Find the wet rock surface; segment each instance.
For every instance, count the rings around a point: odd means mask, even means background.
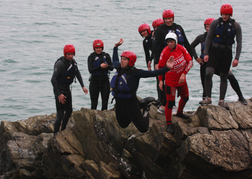
[[[14,122],[1,121],[0,135],[0,140],[1,144],[0,149],[0,178],[35,178],[62,179],[69,178],[112,179],[116,178],[157,179],[196,179],[200,178],[211,179],[225,179],[252,178],[252,166],[251,162],[252,150],[252,104],[251,100],[247,100],[249,105],[243,105],[239,102],[234,102],[228,103],[230,109],[227,110],[221,107],[212,105],[199,107],[196,112],[187,112],[192,117],[188,120],[173,116],[172,118],[175,134],[166,133],[165,115],[157,113],[157,108],[152,104],[150,114],[150,127],[147,133],[140,133],[132,123],[127,128],[123,129],[117,123],[114,110],[104,111],[99,111],[83,108],[78,111],[74,111],[68,124],[67,129],[53,136],[53,126],[55,118],[55,114],[47,116],[35,116],[28,119]]]

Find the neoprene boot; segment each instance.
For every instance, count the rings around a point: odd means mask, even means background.
[[[172,124],[168,124],[167,127],[166,131],[172,134],[174,133],[174,128],[173,130]]]
[[[186,115],[182,113],[183,114],[178,114],[178,113],[175,115],[184,119],[189,119],[191,117],[188,115]]]

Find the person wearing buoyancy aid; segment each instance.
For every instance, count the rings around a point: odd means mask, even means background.
[[[233,7],[229,4],[223,4],[220,9],[221,18],[215,20],[211,23],[210,28],[205,41],[204,62],[208,62],[207,64],[205,82],[205,86],[206,98],[202,101],[198,102],[202,105],[207,105],[212,103],[211,95],[212,85],[212,77],[216,70],[219,70],[220,78],[220,94],[219,101],[218,105],[226,109],[230,109],[224,100],[227,88],[227,78],[230,70],[231,62],[233,67],[236,67],[238,64],[241,51],[242,43],[242,34],[240,25],[235,20],[231,19],[233,12]],[[236,53],[234,59],[232,63],[232,46],[235,36],[237,44],[236,47]],[[242,99],[238,99],[244,103],[247,103]]]
[[[210,27],[210,25],[214,19],[215,18],[208,18],[204,21],[204,25],[206,32],[202,34],[197,36],[193,42],[191,44],[193,52],[193,55],[196,61],[199,63],[200,67],[200,73],[201,81],[203,89],[203,96],[202,94],[203,100],[204,100],[206,96],[205,89],[205,74],[206,70],[207,62],[204,62],[204,54],[205,40]],[[238,82],[234,75],[230,70],[227,77],[228,81],[229,80],[232,87],[238,96],[239,101],[246,106],[247,102],[244,98],[240,89],[239,83]],[[201,54],[199,58],[195,50],[195,47],[199,44],[201,44]],[[216,75],[219,75],[219,69],[216,69],[215,72]]]
[[[74,80],[75,76],[77,78],[85,94],[89,92],[88,91],[84,86],[84,84],[80,73],[78,69],[77,64],[73,57],[75,54],[75,48],[72,44],[68,44],[64,46],[63,52],[64,56],[61,57],[55,62],[54,67],[54,71],[52,76],[51,81],[53,87],[55,98],[57,114],[54,126],[54,136],[59,130],[61,125],[61,131],[63,131],[66,127],[73,110],[72,107],[72,97],[71,93],[70,86]]]
[[[174,22],[174,13],[172,10],[168,9],[166,10],[164,10],[162,15],[164,23],[158,27],[154,34],[153,43],[153,52],[155,57],[153,58],[158,60],[160,59],[160,55],[163,49],[167,46],[167,42],[165,40],[166,35],[170,32],[175,32],[178,38],[178,44],[179,44],[185,47],[191,56],[192,56],[192,50],[184,31],[184,29],[179,25],[175,23]],[[163,113],[165,109],[166,103],[166,99],[165,94],[166,93],[162,92],[161,105],[159,109],[158,108],[158,112]]]
[[[151,71],[145,70],[141,70],[134,67],[137,57],[134,52],[128,51],[124,51],[121,55],[121,62],[119,62],[118,51],[118,47],[123,43],[123,39],[119,39],[121,40],[117,43],[116,42],[113,52],[113,65],[117,70],[115,74],[111,80],[111,85],[112,94],[114,97],[116,102],[115,109],[116,117],[119,124],[122,128],[126,128],[132,121],[136,127],[139,131],[143,133],[148,131],[149,125],[149,113],[150,103],[156,99],[152,97],[143,98],[145,99],[138,100],[137,95],[137,91],[139,83],[140,78],[144,78],[153,77],[162,74],[166,72],[173,67],[173,60],[167,61],[167,67],[160,70]],[[143,113],[140,112],[143,107]]]
[[[97,39],[93,41],[93,48],[94,52],[89,55],[88,60],[88,68],[90,75],[91,73],[90,79],[90,83],[89,88],[91,103],[91,109],[97,109],[99,94],[100,93],[101,93],[102,105],[101,110],[107,110],[110,90],[109,75],[109,71],[113,71],[113,68],[110,55],[107,53],[103,52],[104,46],[103,40]]]
[[[163,75],[158,76],[160,81],[159,84],[160,89],[166,93],[166,101],[167,101],[165,109],[165,113],[167,125],[166,131],[170,133],[175,133],[172,124],[172,109],[175,104],[176,91],[178,91],[178,96],[182,97],[180,98],[178,108],[176,116],[186,119],[188,119],[191,117],[183,113],[183,109],[189,98],[189,92],[186,80],[186,75],[193,66],[192,58],[186,49],[181,45],[176,43],[178,42],[176,33],[170,32],[165,36],[168,46],[164,48],[160,56],[159,63],[159,70],[165,67],[167,61],[173,59],[174,61],[174,65],[172,69],[165,73],[165,88],[163,88]]]

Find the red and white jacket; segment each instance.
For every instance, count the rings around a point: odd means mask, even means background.
[[[163,50],[160,56],[158,65],[159,69],[166,67],[166,63],[168,59],[172,56],[174,56],[174,65],[172,69],[165,73],[165,84],[168,86],[172,86],[174,87],[181,86],[187,81],[185,80],[183,84],[178,84],[180,77],[184,72],[185,76],[189,71],[193,65],[192,58],[188,52],[182,45],[178,44],[177,44],[175,48],[176,49],[170,49],[169,46],[166,46]],[[163,80],[163,76],[161,75],[159,75],[159,80]]]

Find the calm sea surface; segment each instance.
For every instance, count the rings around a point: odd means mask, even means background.
[[[165,0],[140,0],[134,1],[124,0],[96,1],[76,0],[68,1],[64,0],[58,1],[45,0],[41,1],[37,0],[33,1],[27,0],[2,0],[0,3],[0,57],[0,120],[7,120],[12,121],[24,119],[37,115],[49,115],[56,112],[52,86],[50,81],[53,70],[54,63],[59,57],[63,55],[62,51],[65,44],[73,44],[76,49],[76,59],[86,87],[89,87],[89,73],[87,67],[87,58],[93,50],[92,43],[94,39],[102,39],[105,45],[104,51],[108,53],[112,56],[112,50],[115,43],[121,38],[126,42],[119,48],[119,53],[125,50],[134,51],[137,55],[136,67],[146,70],[144,53],[142,45],[142,38],[138,32],[138,27],[143,23],[147,23],[151,26],[152,21],[158,18],[162,18],[162,12],[166,9],[172,9],[175,14],[175,22],[181,25],[184,29],[190,44],[196,36],[204,32],[203,22],[206,18],[211,17],[218,18],[221,5],[227,3],[227,1],[218,0],[207,1],[199,0],[189,1],[179,0],[175,1]],[[251,77],[252,61],[251,55],[252,47],[252,19],[252,4],[248,1],[241,2],[234,0],[228,1],[234,8],[233,18],[242,26],[243,40],[243,46],[239,66],[231,69],[238,80],[244,95],[247,99],[251,97],[251,87],[252,81]],[[196,110],[199,106],[198,102],[201,100],[202,90],[199,74],[199,66],[194,59],[194,65],[188,74],[187,78],[190,94],[190,98],[184,110],[187,111]],[[78,110],[82,107],[89,108],[91,107],[89,94],[85,95],[78,82],[72,85],[73,101],[73,110]],[[154,76],[153,78],[141,79],[138,94],[141,97],[152,96],[156,98],[156,82]],[[212,93],[213,103],[217,105],[219,96],[219,77],[214,76]],[[235,101],[238,99],[235,93],[229,85],[226,97],[227,102]],[[201,47],[197,47],[198,54]],[[114,107],[110,103],[109,108]],[[102,108],[99,104],[98,109]]]

